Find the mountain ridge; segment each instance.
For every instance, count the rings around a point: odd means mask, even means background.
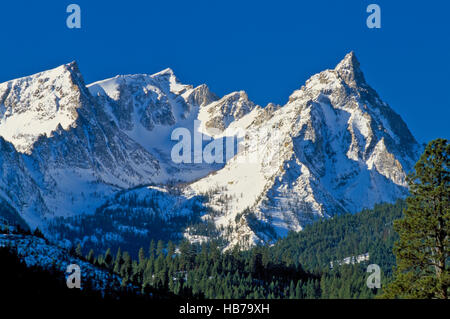
[[[393,202],[407,193],[405,178],[417,159],[421,148],[399,115],[392,110],[366,82],[356,55],[351,51],[337,66],[314,75],[301,87],[293,92],[285,105],[261,107],[250,101],[244,90],[217,97],[205,84],[195,87],[181,83],[169,68],[152,75],[142,74],[118,76],[86,85],[75,61],[34,75],[0,84],[0,136],[17,151],[17,155],[6,157],[0,151],[4,173],[21,164],[19,185],[34,185],[38,192],[27,186],[27,192],[40,195],[34,201],[40,205],[41,216],[33,216],[33,207],[27,214],[21,201],[32,207],[25,193],[19,198],[7,194],[8,178],[0,180],[0,195],[32,225],[45,227],[56,216],[68,217],[94,213],[99,206],[112,199],[117,192],[145,185],[159,185],[164,188],[175,184],[184,199],[207,195],[201,218],[205,223],[212,223],[230,245],[250,246],[260,242],[274,241],[291,230],[297,231],[317,219],[371,207],[378,202]],[[222,163],[174,163],[171,159],[171,149],[176,144],[171,135],[176,128],[186,128],[193,136],[199,131],[214,147],[240,134],[238,152]],[[30,127],[43,108],[47,117],[40,117],[43,129],[21,138],[26,132],[14,119],[14,110],[31,114]],[[170,200],[175,200],[170,193],[162,193]],[[11,133],[10,127],[15,127],[15,135]]]

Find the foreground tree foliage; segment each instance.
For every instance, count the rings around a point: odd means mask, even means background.
[[[449,160],[450,146],[447,139],[438,139],[429,143],[420,159],[415,166],[415,173],[409,176],[408,180],[411,195],[407,200],[407,208],[402,219],[395,222],[394,228],[398,233],[400,238],[393,249],[397,259],[397,267],[394,280],[386,289],[384,297],[391,298],[440,298],[447,299],[449,295],[450,276],[449,271],[449,224],[450,214],[449,203],[450,191]]]

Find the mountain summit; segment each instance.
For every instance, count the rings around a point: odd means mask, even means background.
[[[48,136],[60,125],[63,129],[68,129],[78,117],[77,110],[81,105],[82,95],[87,92],[76,62],[71,62],[54,69],[0,84],[0,103],[2,107],[0,115],[0,135],[10,142],[21,152],[31,152],[32,146],[41,135]]]
[[[210,195],[210,206],[224,213],[213,220],[224,229],[234,229],[228,240],[235,244],[251,243],[270,240],[286,235],[289,230],[299,231],[305,225],[319,218],[328,217],[345,212],[356,212],[380,202],[392,202],[407,194],[406,173],[411,170],[419,155],[419,146],[401,119],[378,95],[365,81],[356,56],[352,51],[334,69],[324,71],[311,77],[302,88],[292,94],[287,104],[268,114],[259,109],[237,120],[233,125],[244,127],[251,132],[250,138],[246,139],[244,149],[255,154],[256,162],[249,164],[243,158],[246,154],[239,154],[226,164],[224,168],[190,185],[195,193],[210,192],[213,184],[217,191]],[[222,203],[223,197],[230,199],[225,210]],[[262,116],[265,120],[256,120]]]
[[[132,244],[161,235],[161,227],[178,239],[183,236],[191,240],[205,240],[213,234],[225,240],[230,247],[238,244],[244,247],[260,242],[269,242],[286,235],[289,230],[299,231],[308,223],[345,212],[356,212],[380,202],[392,202],[407,194],[405,176],[417,160],[420,147],[399,115],[392,110],[366,82],[355,54],[351,51],[336,67],[314,75],[299,89],[292,93],[286,105],[261,107],[251,102],[244,91],[231,93],[219,98],[205,84],[195,87],[181,83],[170,68],[153,75],[142,74],[119,76],[94,83],[86,86],[75,62],[31,76],[0,84],[0,200],[31,226],[41,226],[53,240],[82,240],[93,245],[113,240],[119,245]],[[173,129],[186,127],[193,135],[198,129],[206,135],[206,139],[218,140],[232,136],[237,130],[246,133],[239,138],[239,152],[225,163],[176,163],[171,160],[171,150],[176,142],[171,139]],[[51,226],[55,216],[64,216],[63,224],[77,223],[85,219],[95,232],[90,232],[84,226],[70,227],[65,230]],[[163,224],[154,231],[155,220]],[[74,229],[81,230],[75,236]]]
[[[354,52],[352,51],[346,55],[344,59],[336,66],[335,70],[346,83],[350,86],[354,87],[364,85],[366,85],[365,79],[363,73],[360,68],[360,64]]]

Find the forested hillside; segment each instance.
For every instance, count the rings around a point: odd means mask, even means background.
[[[392,229],[393,221],[401,216],[405,203],[399,200],[396,204],[381,204],[370,210],[366,210],[354,215],[344,215],[312,224],[299,233],[292,233],[272,246],[258,246],[248,251],[230,250],[223,252],[215,242],[200,245],[183,242],[177,248],[171,241],[167,244],[160,240],[157,244],[152,241],[148,249],[140,248],[137,260],[132,260],[129,252],[123,252],[119,249],[114,256],[110,249],[94,258],[94,252],[90,251],[86,258],[95,264],[107,268],[121,276],[124,282],[141,286],[143,291],[151,291],[155,289],[186,297],[205,298],[372,298],[381,291],[371,290],[366,286],[367,275],[366,270],[368,263],[378,264],[382,271],[382,286],[389,281],[395,261],[392,252],[392,247],[397,237]],[[330,262],[337,261],[369,252],[369,260],[361,263],[337,265],[330,267]]]
[[[371,209],[353,215],[347,214],[339,216],[326,220],[320,220],[308,226],[302,232],[292,232],[285,238],[278,241],[271,249],[274,259],[283,261],[287,263],[300,264],[308,270],[316,271],[329,266],[330,261],[342,259],[346,257],[366,253],[370,253],[370,262],[379,264],[382,269],[389,272],[395,261],[392,252],[392,246],[397,237],[393,230],[393,221],[400,218],[402,214],[402,210],[406,207],[404,201],[399,200],[396,204],[380,204]]]
[[[151,241],[148,248],[140,248],[138,252],[123,251],[119,248],[115,253],[110,248],[103,252],[86,251],[81,245],[72,248],[71,253],[75,257],[96,267],[118,275],[122,280],[122,293],[128,296],[135,295],[144,298],[188,297],[193,298],[363,298],[371,298],[380,293],[379,289],[371,290],[366,286],[367,264],[378,264],[382,271],[382,287],[390,280],[395,260],[391,250],[398,236],[392,229],[393,221],[400,218],[405,204],[402,200],[394,204],[381,204],[370,210],[366,210],[354,215],[343,215],[311,224],[301,232],[296,233],[292,232],[272,246],[257,246],[249,250],[244,251],[236,247],[232,250],[223,250],[219,243],[214,241],[201,244],[192,244],[185,240],[177,245],[170,241]],[[37,266],[27,270],[13,251],[3,250],[5,273],[11,278],[31,278],[19,281],[21,286],[27,286],[29,281],[34,287],[43,286],[39,278],[53,277],[50,287],[60,290],[64,288],[63,275],[54,270],[45,270]],[[370,255],[369,260],[352,263],[350,257],[366,254]],[[43,236],[37,232],[35,236]],[[330,262],[334,263],[332,268]]]

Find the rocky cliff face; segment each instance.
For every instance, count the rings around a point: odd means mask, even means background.
[[[260,241],[272,241],[291,230],[300,231],[304,225],[317,219],[344,212],[355,212],[379,202],[391,202],[407,193],[405,176],[418,158],[419,146],[403,121],[366,82],[355,55],[351,52],[334,68],[315,75],[291,95],[286,105],[261,107],[251,102],[245,92],[235,92],[219,98],[204,85],[194,87],[180,83],[170,68],[153,75],[135,75],[119,76],[86,86],[76,64],[72,63],[28,77],[0,84],[0,197],[14,207],[32,226],[45,225],[56,216],[73,216],[93,212],[104,203],[114,206],[114,193],[149,184],[178,185],[176,202],[204,196],[201,220],[215,225],[217,231],[231,244],[250,245]],[[173,129],[186,128],[193,134],[200,131],[216,141],[238,134],[239,152],[225,163],[174,163],[169,156],[176,141],[171,140]],[[173,192],[162,192],[158,197],[173,201]]]

